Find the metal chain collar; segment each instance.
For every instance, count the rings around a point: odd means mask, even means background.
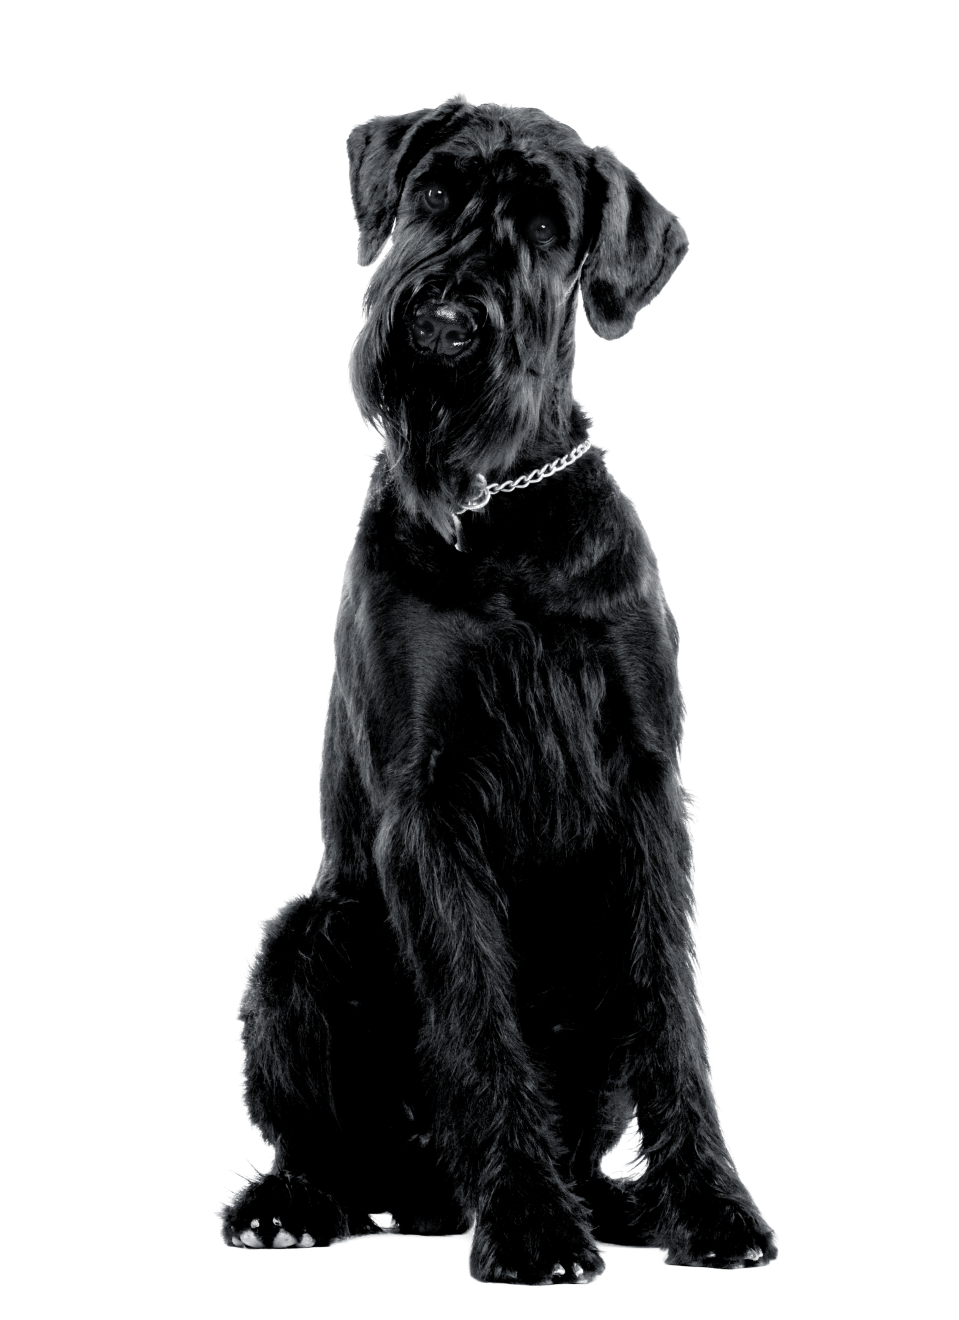
[[[458,518],[462,513],[477,511],[485,506],[493,495],[527,488],[563,470],[585,454],[592,444],[592,440],[588,438],[565,455],[543,466],[517,478],[491,484],[487,483],[483,474],[475,474],[473,485],[476,491],[461,508],[454,511],[454,517]]]

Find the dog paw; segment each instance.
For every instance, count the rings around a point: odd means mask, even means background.
[[[222,1212],[224,1240],[231,1246],[252,1249],[324,1246],[337,1239],[378,1230],[367,1216],[351,1216],[332,1198],[315,1187],[304,1176],[285,1173],[267,1175],[252,1183]]]
[[[460,1205],[452,1202],[448,1205],[440,1204],[396,1207],[392,1212],[397,1232],[407,1235],[434,1236],[453,1235],[465,1233],[470,1228],[470,1221]]]
[[[507,1213],[491,1217],[489,1210],[477,1220],[470,1260],[471,1275],[480,1281],[534,1285],[587,1283],[605,1269],[602,1257],[588,1229],[567,1211],[559,1212],[515,1206]]]
[[[684,1213],[669,1231],[666,1264],[719,1269],[753,1268],[766,1265],[778,1256],[773,1233],[752,1205],[720,1200],[710,1206],[698,1206],[694,1214]]]
[[[305,1231],[298,1239],[284,1227],[280,1219],[274,1215],[272,1222],[272,1229],[260,1236],[261,1225],[259,1218],[252,1218],[249,1227],[238,1233],[231,1233],[231,1246],[252,1248],[263,1248],[268,1245],[272,1248],[307,1247],[316,1246],[316,1241],[310,1233]]]
[[[659,1224],[661,1210],[654,1198],[644,1196],[641,1181],[628,1179],[615,1180],[599,1175],[576,1185],[576,1190],[589,1209],[593,1234],[599,1241],[621,1245],[649,1247],[660,1245]]]
[[[587,1234],[544,1234],[537,1240],[521,1246],[515,1243],[474,1237],[474,1246],[470,1259],[470,1273],[479,1281],[534,1285],[587,1283],[603,1272],[605,1265],[599,1251]]]

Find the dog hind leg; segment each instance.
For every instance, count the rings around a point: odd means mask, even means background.
[[[223,1236],[230,1246],[275,1247],[323,1245],[340,1238],[378,1230],[368,1214],[386,1208],[391,1179],[402,1166],[404,1146],[409,1142],[410,1112],[403,1102],[401,1079],[411,1071],[416,1030],[402,1030],[382,1006],[402,1000],[402,986],[395,984],[395,946],[391,946],[382,909],[379,923],[365,904],[343,901],[331,885],[288,905],[268,927],[241,1011],[246,1052],[246,1096],[251,1118],[275,1149],[273,1172],[252,1181],[223,1212]]]
[[[470,1218],[452,1179],[439,1160],[433,1137],[419,1136],[408,1141],[402,1155],[389,1205],[398,1232],[409,1235],[432,1236],[461,1234],[470,1228]]]

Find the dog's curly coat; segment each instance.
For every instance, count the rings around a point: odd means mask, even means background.
[[[676,669],[677,635],[644,530],[595,449],[544,482],[455,517],[486,478],[504,481],[565,455],[587,437],[587,421],[570,394],[577,287],[594,331],[616,339],[664,285],[687,250],[684,231],[607,149],[588,150],[573,131],[538,111],[469,106],[458,98],[434,110],[374,120],[351,133],[348,148],[362,264],[372,261],[393,231],[393,247],[372,278],[352,372],[360,408],[386,437],[344,583],[321,785],[325,855],[313,893],[288,905],[270,925],[242,1008],[249,1112],[276,1152],[275,1166],[223,1212],[226,1242],[251,1246],[313,1245],[376,1229],[368,1214],[390,1210],[400,1233],[456,1233],[476,1222],[470,1266],[477,1279],[519,1282],[580,1281],[603,1270],[595,1240],[665,1247],[669,1263],[721,1267],[763,1265],[777,1255],[772,1235],[739,1179],[719,1131],[692,974],[690,852],[678,763],[682,709]],[[647,1168],[639,1181],[609,1181],[599,1165],[636,1114]]]

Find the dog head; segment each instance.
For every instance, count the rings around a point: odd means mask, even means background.
[[[589,150],[573,130],[537,110],[471,105],[454,98],[436,109],[373,120],[353,131],[348,142],[352,196],[360,231],[360,264],[373,262],[392,232],[393,245],[371,280],[366,299],[367,322],[355,346],[352,367],[354,389],[363,415],[382,431],[397,488],[413,516],[424,516],[446,534],[450,508],[460,501],[475,473],[504,474],[520,454],[556,456],[568,437],[576,287],[581,286],[589,325],[604,338],[617,338],[630,329],[637,311],[657,294],[687,251],[682,227],[607,149]]]

